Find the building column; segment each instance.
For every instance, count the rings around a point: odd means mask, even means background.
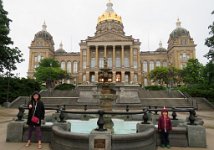
[[[95,71],[95,82],[98,82],[98,71]]]
[[[130,44],[130,68],[133,68],[133,48]]]
[[[95,68],[98,69],[99,67],[98,61],[99,63],[98,59],[99,61],[99,59],[98,46],[96,46],[96,53],[95,51],[96,55],[95,57],[97,58],[95,58],[96,64]]]
[[[105,44],[104,49],[104,57],[106,60],[107,56],[107,46]]]
[[[90,75],[89,71],[86,71],[86,81],[90,82]]]
[[[121,82],[124,83],[125,81],[124,82],[125,78],[125,71],[121,71]]]
[[[117,82],[116,81],[116,72],[115,71],[111,72],[113,73],[113,83]]]
[[[121,65],[123,69],[124,67],[124,45],[121,46],[122,50],[122,59],[121,57],[122,62]]]
[[[133,83],[134,77],[134,71],[131,71],[130,74],[130,81],[132,81]]]
[[[113,45],[113,54],[112,67],[113,69],[116,68],[115,62],[116,56],[115,45]],[[115,80],[114,79],[114,81],[115,81]]]
[[[87,57],[86,64],[86,68],[89,68],[90,66],[90,47],[87,47]]]

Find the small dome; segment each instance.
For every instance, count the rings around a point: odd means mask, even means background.
[[[162,47],[162,42],[160,40],[159,47],[156,51],[159,52],[168,51],[166,49]]]
[[[63,45],[61,41],[59,49],[56,50],[55,53],[65,53],[67,52],[63,49]]]
[[[109,1],[106,6],[107,6],[107,8],[105,12],[98,18],[98,24],[101,22],[108,20],[114,20],[119,22],[122,23],[122,19],[121,16],[117,15],[114,11],[112,7],[113,7],[113,4]]]
[[[46,28],[47,28],[46,24],[44,23],[42,27],[43,28],[41,32],[40,30],[39,32],[35,34],[35,38],[44,38],[42,39],[53,41],[53,39],[52,35],[48,32],[47,32]]]
[[[181,23],[179,19],[178,19],[176,23],[176,27],[177,25],[176,29],[173,30],[170,35],[171,38],[176,38],[182,36],[189,36],[190,35],[188,30],[184,29],[186,28],[181,27]]]

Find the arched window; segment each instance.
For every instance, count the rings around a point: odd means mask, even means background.
[[[148,65],[147,61],[144,61],[143,64],[143,71],[146,72],[148,71]]]
[[[73,63],[73,73],[77,73],[78,71],[78,63],[79,62],[75,61]]]
[[[154,61],[150,61],[150,71],[154,70]]]
[[[71,73],[71,62],[67,62],[67,73]]]
[[[160,61],[156,61],[156,67],[160,67],[161,65]]]
[[[99,58],[99,68],[104,68],[104,58]]]
[[[65,70],[65,62],[63,60],[61,63],[61,69],[64,70]]]

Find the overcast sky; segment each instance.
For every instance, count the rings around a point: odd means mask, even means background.
[[[27,73],[29,57],[29,47],[36,33],[42,29],[42,25],[45,20],[48,32],[53,36],[55,44],[55,50],[59,48],[59,45],[62,40],[64,48],[67,52],[78,52],[80,48],[79,46],[80,40],[85,40],[89,36],[93,36],[96,30],[97,19],[106,9],[106,4],[109,0],[3,0],[4,9],[9,13],[8,17],[14,21],[10,25],[11,32],[10,36],[14,42],[14,46],[18,47],[24,55],[25,62],[18,65],[18,70],[14,73],[19,73],[21,77],[26,77]],[[163,47],[167,48],[167,42],[169,38],[169,34],[176,28],[175,24],[178,17],[182,23],[181,26],[187,29],[197,45],[196,50],[196,56],[202,64],[206,64],[207,60],[202,56],[208,52],[209,48],[204,45],[204,41],[209,35],[208,27],[214,20],[214,15],[210,15],[214,8],[214,0],[112,0],[114,5],[113,8],[117,14],[122,17],[124,28],[126,35],[131,35],[135,38],[141,40],[141,51],[155,50],[158,48],[159,41],[162,41]]]

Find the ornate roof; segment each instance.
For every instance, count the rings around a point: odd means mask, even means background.
[[[106,10],[102,15],[98,17],[98,24],[101,22],[109,20],[112,20],[120,22],[122,25],[122,20],[121,16],[120,16],[116,13],[114,11],[112,7],[113,7],[113,3],[110,1],[109,1],[106,6],[107,6],[107,9]]]
[[[56,50],[55,53],[68,53],[63,49],[63,45],[61,41],[59,49]]]
[[[168,51],[166,49],[162,47],[162,42],[160,40],[159,47],[156,51],[159,52]]]
[[[186,29],[182,27],[181,28],[181,23],[179,19],[178,19],[176,23],[176,29],[173,30],[170,35],[171,38],[176,38],[182,36],[190,36],[189,31]]]
[[[42,26],[42,31],[40,31],[35,34],[35,38],[33,39],[41,38],[45,40],[47,40],[51,42],[53,45],[54,43],[53,38],[51,34],[49,32],[48,33],[46,29],[47,27],[44,21],[44,24]]]

